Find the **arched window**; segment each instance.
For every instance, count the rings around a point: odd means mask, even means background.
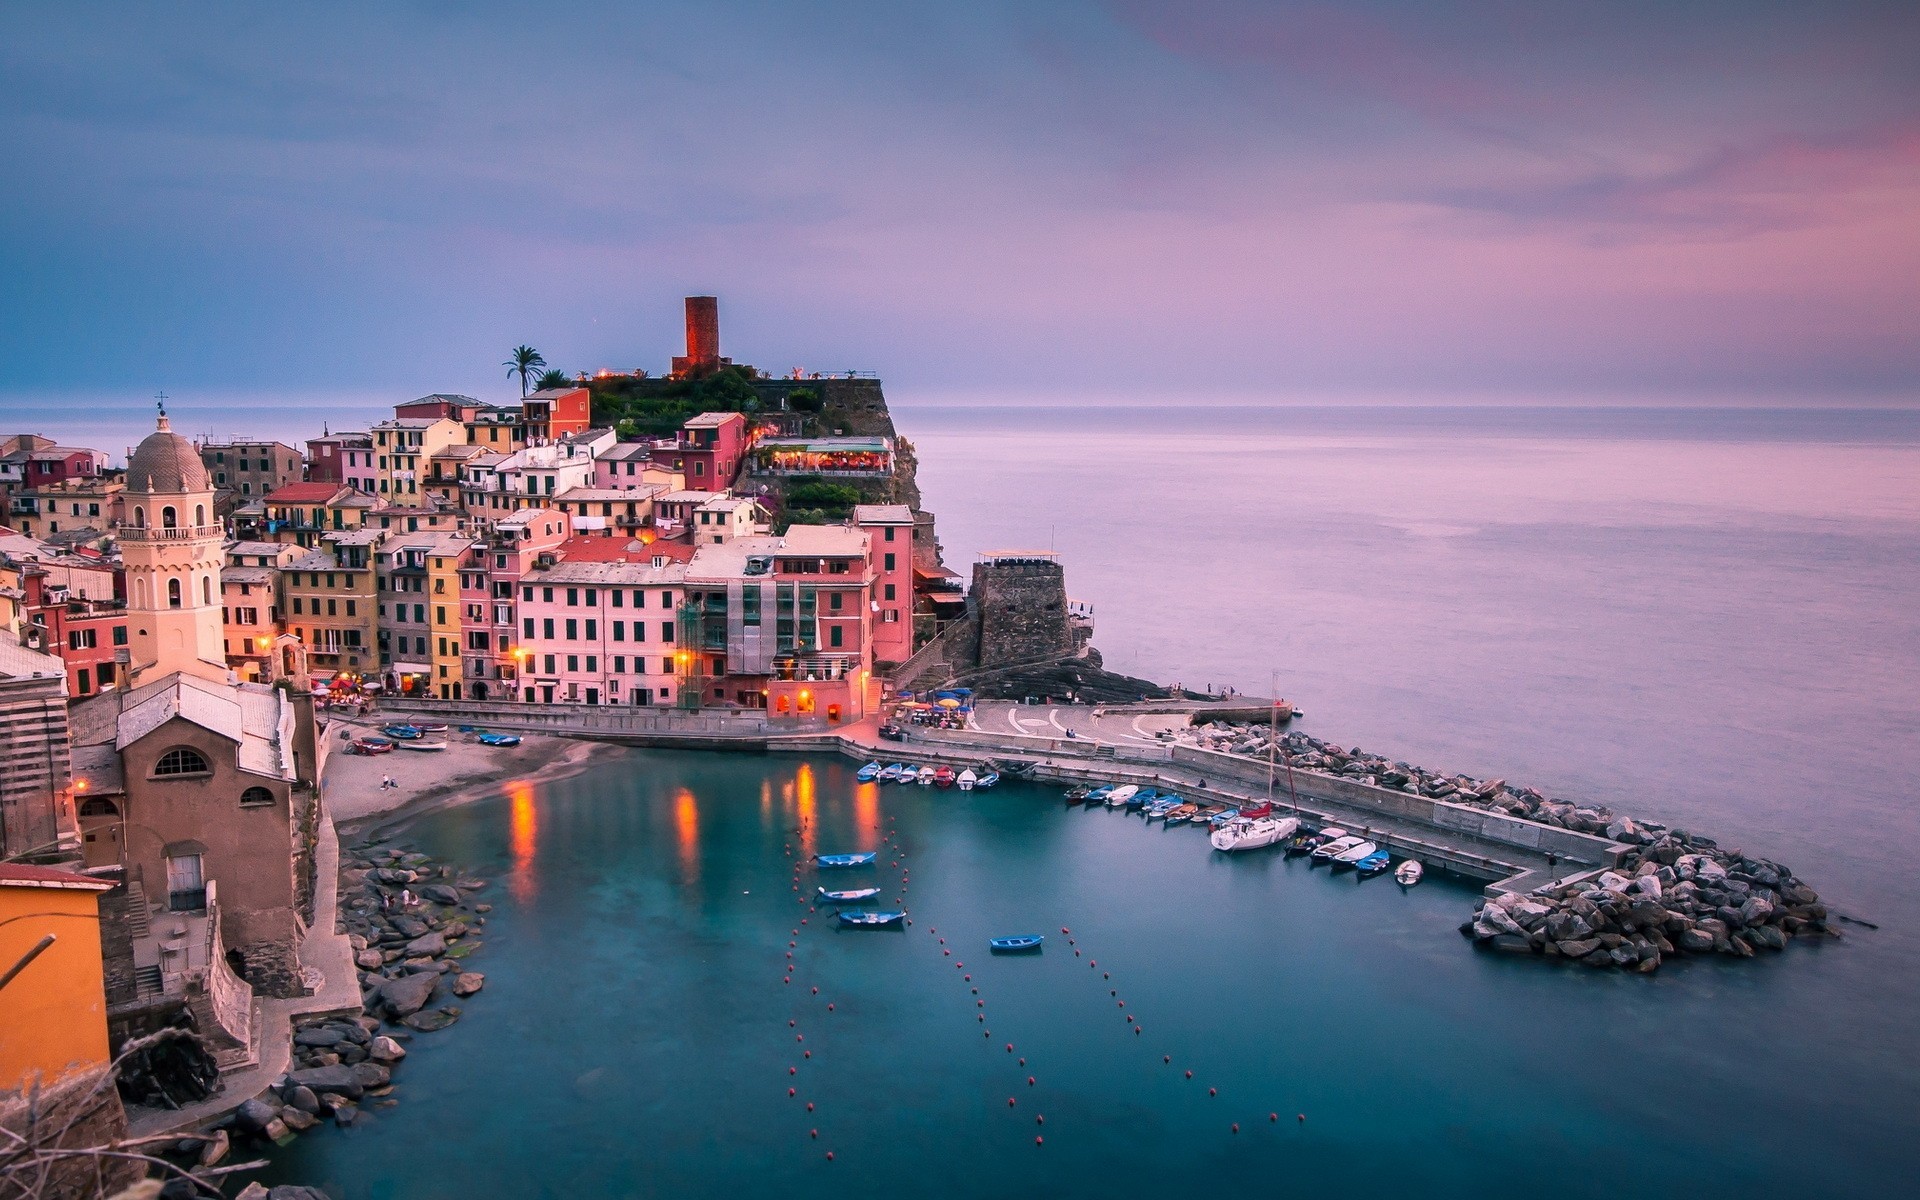
[[[162,777],[210,773],[210,767],[205,757],[197,750],[187,747],[177,747],[164,753],[155,764],[154,777]]]
[[[269,806],[275,802],[275,798],[271,790],[255,785],[244,790],[240,797],[240,805],[244,807]]]
[[[162,508],[162,528],[173,529],[178,527],[177,513],[175,508],[169,505]]]
[[[147,525],[146,514],[143,506],[136,506],[134,510],[134,523],[136,528],[146,528]]]
[[[183,606],[182,588],[181,581],[177,578],[169,578],[168,583],[168,603],[170,608],[178,609]]]
[[[211,581],[211,575],[201,575],[201,605],[206,606],[211,606],[213,602],[212,598]]]
[[[80,817],[111,817],[120,815],[116,805],[110,800],[99,797],[90,797],[81,804],[79,811]]]
[[[136,577],[133,582],[133,604],[135,608],[146,608],[150,602],[148,582],[144,577]]]
[[[204,505],[196,505],[195,510],[195,522],[196,526],[206,526],[206,511]]]

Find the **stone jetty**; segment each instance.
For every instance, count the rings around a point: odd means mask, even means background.
[[[1713,838],[1624,816],[1603,805],[1562,800],[1506,781],[1445,774],[1292,731],[1275,734],[1262,724],[1215,723],[1183,731],[1180,741],[1207,749],[1256,759],[1276,754],[1295,769],[1509,815],[1556,828],[1602,836],[1627,848],[1612,868],[1485,900],[1461,931],[1489,949],[1576,961],[1588,966],[1650,973],[1675,956],[1717,954],[1749,958],[1762,951],[1782,951],[1792,939],[1840,937],[1817,893],[1780,863],[1721,848]]]

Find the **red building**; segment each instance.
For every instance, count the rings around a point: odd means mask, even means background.
[[[36,635],[44,643],[34,648],[59,657],[66,666],[68,695],[76,700],[114,687],[119,681],[119,667],[115,660],[116,651],[128,650],[127,615],[124,604],[118,600],[83,598],[63,586],[51,583],[44,569],[29,568],[23,574],[24,608],[28,627],[22,631],[30,644]]]
[[[0,472],[0,476],[29,489],[63,483],[70,480],[92,479],[103,473],[106,466],[106,454],[92,449],[52,445],[34,449],[19,449],[5,456],[3,461],[13,469]]]
[[[655,452],[654,460],[684,472],[686,490],[707,492],[728,490],[738,472],[741,460],[750,446],[746,418],[740,413],[706,413],[690,418],[678,433],[675,445],[669,450]]]
[[[856,505],[851,523],[868,534],[870,566],[874,580],[871,605],[873,612],[872,637],[873,658],[876,662],[902,663],[912,656],[914,635],[913,542],[915,519],[911,507],[904,505]]]
[[[539,444],[586,432],[591,426],[591,392],[585,387],[544,389],[534,392],[523,401],[525,436],[529,444]]]

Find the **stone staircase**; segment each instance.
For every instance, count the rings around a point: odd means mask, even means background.
[[[138,879],[126,883],[127,898],[128,930],[134,939],[144,938],[150,935],[150,907],[144,892],[143,884]]]
[[[161,968],[157,965],[136,966],[134,970],[134,984],[136,998],[142,999],[161,994],[164,989]]]

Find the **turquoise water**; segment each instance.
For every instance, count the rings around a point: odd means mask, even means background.
[[[1836,996],[1866,985],[1848,948],[1801,949],[1752,965],[1699,961],[1646,980],[1474,953],[1455,933],[1474,892],[1443,880],[1406,890],[1266,854],[1217,856],[1197,830],[1165,830],[1120,813],[1064,808],[1053,790],[1014,783],[985,795],[856,784],[846,760],[621,751],[585,775],[422,817],[401,836],[493,879],[487,944],[472,962],[489,980],[452,1032],[421,1036],[399,1074],[401,1103],[354,1129],[309,1133],[279,1155],[273,1178],[321,1184],[341,1200],[365,1197],[863,1195],[1164,1197],[1204,1186],[1230,1195],[1320,1189],[1346,1194],[1617,1196],[1625,1179],[1638,1195],[1833,1194],[1841,1187],[1894,1195],[1912,1168],[1910,1081],[1889,1073],[1882,1049],[1827,1011]],[[793,863],[810,852],[882,849],[879,868],[826,874],[843,887],[869,877],[906,899],[916,925],[901,932],[842,932],[795,900]],[[1050,934],[1040,957],[992,958],[987,936],[1037,930]]]

